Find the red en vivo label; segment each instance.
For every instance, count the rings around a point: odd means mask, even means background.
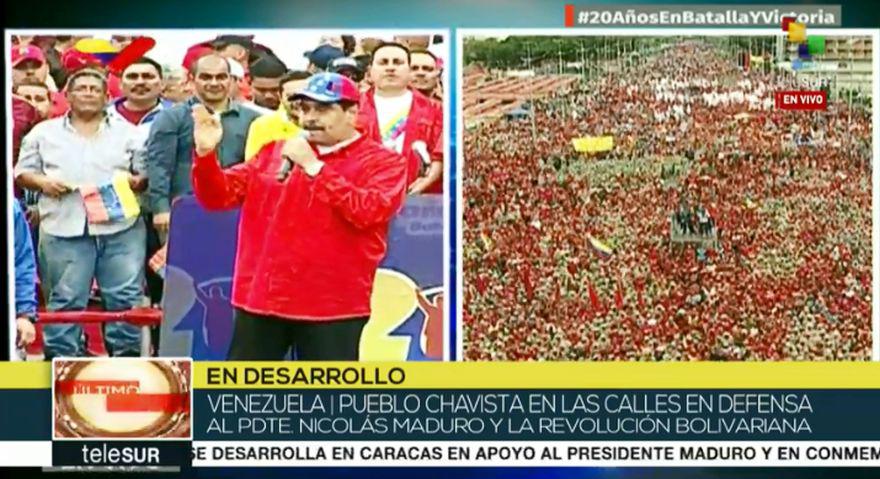
[[[775,100],[776,108],[786,110],[827,110],[827,96],[825,91],[781,91],[776,93]]]

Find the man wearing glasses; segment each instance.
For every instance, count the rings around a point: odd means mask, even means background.
[[[40,273],[49,293],[46,308],[50,311],[80,311],[86,308],[93,279],[100,285],[104,308],[109,311],[126,310],[141,304],[143,293],[145,228],[140,217],[108,217],[98,220],[88,215],[81,192],[83,187],[104,185],[112,181],[116,174],[143,171],[143,155],[135,127],[125,123],[110,121],[106,114],[107,81],[102,71],[84,69],[72,74],[68,79],[67,96],[71,109],[65,116],[45,121],[35,126],[23,141],[18,162],[14,171],[17,185],[41,193],[38,205],[40,218],[40,251],[44,266]],[[65,356],[82,356],[85,352],[81,326],[77,324],[48,324],[43,328],[46,359]],[[104,337],[110,356],[138,356],[140,352],[140,329],[119,321],[105,324]],[[133,178],[129,183],[133,190],[138,186]]]
[[[190,171],[192,166],[193,138],[192,106],[198,104],[204,105],[214,115],[219,116],[223,129],[223,135],[218,150],[219,163],[224,168],[243,161],[245,154],[245,144],[249,126],[260,114],[243,107],[229,97],[232,84],[229,62],[224,58],[214,53],[202,57],[192,63],[190,76],[195,89],[195,96],[183,103],[162,111],[153,123],[147,143],[147,169],[149,181],[149,197],[150,209],[153,213],[153,223],[164,242],[169,228],[171,204],[175,198],[192,193]]]

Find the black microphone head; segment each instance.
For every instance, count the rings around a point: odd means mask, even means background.
[[[292,161],[286,157],[282,157],[282,162],[277,173],[276,178],[279,182],[285,181],[289,175],[292,169],[293,165]]]

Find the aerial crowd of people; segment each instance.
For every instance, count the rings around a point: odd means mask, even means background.
[[[590,82],[582,81],[544,98],[530,100],[534,116],[513,122],[501,119],[467,130],[464,137],[464,352],[470,360],[869,360],[871,355],[871,114],[835,98],[824,112],[786,111],[775,108],[774,92],[795,87],[799,78],[773,68],[743,69],[730,54],[707,42],[689,39],[659,50],[643,61]],[[613,135],[614,146],[609,152],[579,153],[572,148],[572,138]]]

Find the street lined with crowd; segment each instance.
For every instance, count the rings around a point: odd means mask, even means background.
[[[835,100],[822,112],[781,111],[774,107],[773,92],[796,89],[797,77],[761,67],[745,72],[732,55],[701,41],[684,41],[664,49],[630,69],[612,72],[590,83],[581,82],[550,97],[533,101],[534,116],[517,121],[497,120],[464,133],[464,351],[470,360],[869,360],[871,353],[871,112]],[[572,147],[572,138],[614,136],[613,150],[578,154]]]

